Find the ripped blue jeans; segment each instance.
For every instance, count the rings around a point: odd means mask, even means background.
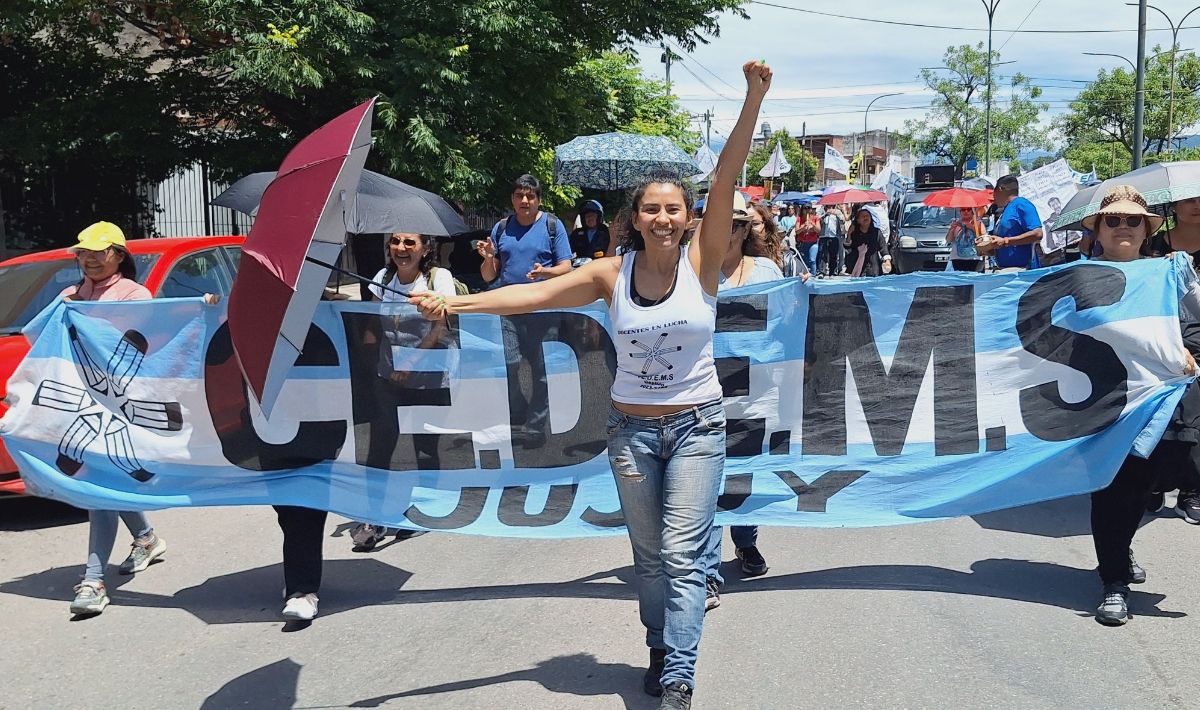
[[[712,527],[725,458],[726,420],[720,400],[662,417],[636,417],[612,409],[608,422],[608,453],[632,547],[641,621],[646,629],[647,646],[668,650],[661,682],[665,686],[682,681],[693,687],[705,607],[705,547]]]

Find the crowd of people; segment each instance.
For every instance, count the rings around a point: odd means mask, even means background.
[[[742,66],[748,86],[744,106],[712,175],[703,215],[697,215],[692,184],[669,175],[647,175],[632,191],[627,212],[610,228],[600,204],[590,200],[580,211],[580,225],[569,233],[559,218],[541,209],[542,185],[527,174],[512,183],[512,213],[475,244],[489,290],[469,295],[437,261],[434,238],[416,234],[391,234],[386,243],[387,266],[371,278],[370,297],[383,302],[408,301],[424,315],[423,325],[381,334],[381,351],[445,345],[450,315],[476,313],[508,315],[606,302],[619,353],[632,353],[630,332],[645,340],[668,328],[685,364],[670,382],[651,381],[640,361],[618,356],[607,425],[608,453],[632,549],[639,609],[649,653],[643,688],[670,710],[690,707],[704,614],[720,605],[723,530],[713,524],[725,458],[725,417],[713,351],[717,297],[725,290],[787,278],[874,277],[891,272],[887,205],[803,207],[748,204],[735,186],[772,73],[761,61]],[[1163,506],[1163,491],[1180,489],[1176,511],[1189,523],[1200,524],[1199,475],[1200,395],[1192,385],[1167,434],[1150,459],[1128,458],[1110,485],[1092,495],[1092,527],[1103,593],[1095,618],[1108,625],[1126,622],[1128,586],[1147,580],[1131,553],[1132,540],[1143,512]],[[1085,256],[1117,263],[1184,250],[1200,263],[1200,198],[1175,204],[1170,229],[1159,235],[1164,222],[1132,187],[1120,187],[1105,195],[1100,211],[1086,222]],[[1002,265],[1029,266],[1042,226],[1013,181],[1000,181],[994,194],[998,210],[988,231],[978,210],[962,209],[945,234],[955,271],[981,271],[987,257]],[[275,505],[284,540],[284,619],[310,622],[318,613],[326,511]],[[132,551],[118,570],[125,575],[143,571],[166,551],[166,545],[143,514],[92,511],[87,566],[70,610],[76,614],[97,614],[108,605],[103,576],[121,519],[133,536]],[[81,233],[75,251],[84,277],[63,294],[71,300],[127,300],[151,297],[135,280],[134,264],[118,228],[103,222]],[[532,392],[509,388],[513,436],[529,447],[545,441],[548,431],[546,373],[534,371]],[[769,572],[755,526],[733,526],[730,533],[742,574],[755,577]],[[504,328],[507,356],[539,366],[543,358],[522,355],[543,345],[543,331]],[[1200,306],[1192,289],[1181,304],[1181,331],[1192,354],[1200,352]],[[363,522],[351,534],[357,550],[370,549],[388,536],[412,534]],[[412,377],[400,363],[384,362],[379,373],[384,382],[420,390],[421,382],[391,382],[392,377]],[[445,387],[442,373],[423,373],[431,390]]]

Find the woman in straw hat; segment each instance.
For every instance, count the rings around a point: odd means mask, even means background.
[[[1099,564],[1098,571],[1104,586],[1103,601],[1096,611],[1096,619],[1104,625],[1123,625],[1128,619],[1127,599],[1130,585],[1145,582],[1147,573],[1135,562],[1130,546],[1143,514],[1143,502],[1153,486],[1155,471],[1176,469],[1187,460],[1194,444],[1171,437],[1164,437],[1148,459],[1128,455],[1111,483],[1105,488],[1092,494],[1091,524],[1093,540]],[[1119,185],[1106,192],[1098,212],[1084,220],[1084,226],[1093,233],[1102,250],[1099,261],[1126,262],[1142,258],[1149,239],[1163,224],[1163,218],[1150,212],[1141,194],[1131,186]],[[1185,350],[1183,368],[1185,374],[1194,374],[1196,367],[1192,354]],[[1185,312],[1181,307],[1181,320],[1192,320]],[[1195,297],[1194,287],[1187,297],[1190,303]]]

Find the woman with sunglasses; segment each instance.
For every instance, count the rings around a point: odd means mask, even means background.
[[[91,510],[89,514],[89,546],[86,568],[81,582],[74,587],[75,596],[70,606],[71,613],[82,616],[100,614],[110,603],[104,580],[104,572],[116,541],[119,518],[133,537],[131,552],[118,568],[121,574],[128,575],[143,571],[153,562],[164,554],[167,548],[165,540],[157,536],[146,516],[142,512]],[[63,299],[71,301],[120,301],[152,299],[151,293],[136,281],[137,274],[136,263],[126,247],[126,240],[120,228],[108,221],[90,225],[78,235],[78,243],[71,248],[84,278],[63,291]]]
[[[415,292],[431,292],[447,296],[455,295],[454,280],[451,271],[437,266],[436,240],[433,236],[407,233],[390,234],[385,246],[387,266],[376,274],[368,288],[372,300],[384,302],[407,302],[407,294]],[[392,354],[396,348],[419,348],[426,349],[444,347],[445,321],[413,328],[418,324],[404,322],[402,328],[385,328],[379,335],[384,339],[381,360],[383,366],[378,374],[392,384],[406,388],[408,395],[419,398],[423,393],[441,389],[445,384],[445,376],[437,373],[410,372],[401,364],[394,362]],[[368,552],[392,534],[401,539],[411,536],[411,531],[394,529],[360,522],[350,533],[355,552]]]
[[[984,269],[984,262],[976,247],[976,241],[982,234],[982,227],[975,208],[964,207],[959,210],[959,216],[950,223],[945,239],[946,244],[952,248],[951,263],[954,271],[982,273]]]
[[[1157,471],[1176,469],[1189,459],[1195,444],[1165,435],[1147,460],[1129,454],[1108,487],[1091,494],[1091,530],[1098,561],[1098,571],[1103,587],[1103,599],[1096,611],[1096,619],[1104,625],[1123,625],[1128,619],[1127,599],[1130,585],[1146,582],[1146,572],[1136,563],[1131,550],[1131,544],[1143,514],[1144,499],[1153,486]],[[1098,212],[1084,220],[1083,226],[1095,234],[1102,251],[1098,261],[1127,262],[1142,258],[1150,236],[1162,226],[1163,218],[1150,212],[1142,195],[1132,186],[1118,185],[1105,194]],[[1181,308],[1181,327],[1187,330],[1195,316],[1195,305]],[[1185,350],[1181,367],[1185,374],[1194,374],[1196,366],[1193,355]],[[1195,304],[1194,290],[1186,296],[1189,304]]]

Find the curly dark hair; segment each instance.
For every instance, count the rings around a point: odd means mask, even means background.
[[[429,280],[432,268],[437,265],[437,257],[436,248],[430,248],[436,246],[436,240],[433,236],[422,234],[417,235],[425,249],[419,261],[418,268],[420,273]],[[386,265],[382,282],[387,285],[397,273],[397,268],[391,257],[390,248],[391,239],[398,233],[389,234],[384,243],[385,259]]]
[[[692,213],[695,201],[694,188],[690,182],[670,173],[651,173],[641,179],[637,185],[629,192],[629,209],[622,212],[618,223],[619,245],[626,251],[638,251],[646,249],[643,235],[634,227],[634,219],[640,208],[640,202],[649,186],[655,184],[667,184],[677,186],[682,193],[687,211]]]
[[[769,258],[782,268],[782,239],[776,222],[767,207],[760,203],[755,203],[750,207],[763,221],[764,228],[761,236],[755,234],[752,227],[747,237],[743,243],[743,254],[749,256],[759,256]]]

